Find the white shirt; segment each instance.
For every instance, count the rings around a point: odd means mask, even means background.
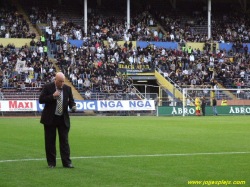
[[[163,73],[164,77],[168,77],[168,73],[166,72]]]
[[[129,41],[129,36],[128,35],[124,35],[124,41]]]
[[[9,38],[10,34],[9,36],[9,33],[6,33],[5,36],[5,38]]]
[[[32,54],[32,56],[36,57],[37,55],[36,51],[35,50]]]
[[[128,59],[131,64],[133,63],[133,57],[131,56],[130,55],[129,59]]]
[[[51,35],[52,34],[52,30],[50,29],[48,29],[48,34]]]
[[[243,72],[242,70],[240,73],[240,76],[244,78],[245,74],[244,70]]]
[[[3,24],[1,27],[1,30],[5,30],[5,26]]]
[[[114,84],[118,84],[117,85],[119,84],[119,80],[116,76],[114,79]]]
[[[89,87],[90,85],[90,81],[89,80],[85,80],[84,85],[85,87]]]
[[[154,34],[155,35],[153,36],[158,37],[158,33],[155,29]]]
[[[166,52],[164,48],[163,50],[162,48],[161,55],[165,55]]]
[[[92,96],[91,95],[91,92],[87,91],[86,93],[85,91],[85,96],[88,97]]]
[[[170,36],[171,40],[174,40],[174,36],[171,32]]]
[[[78,29],[75,33],[76,37],[77,36],[81,33],[80,32]]]
[[[53,27],[55,28],[57,25],[57,21],[53,20],[52,23]]]
[[[183,73],[184,75],[188,75],[188,70],[184,70]]]
[[[110,47],[113,48],[115,47],[115,43],[113,41],[111,44],[110,42]]]
[[[27,83],[31,83],[31,80],[28,76],[25,81]]]
[[[190,55],[190,61],[194,62],[192,61],[196,60],[194,59],[194,55]]]
[[[42,53],[43,53],[43,47],[41,46],[37,49]]]
[[[79,79],[78,82],[78,84],[83,84],[83,80],[81,79]]]
[[[154,25],[153,19],[150,19],[150,25]]]
[[[108,36],[108,41],[109,43],[113,42],[113,38],[109,38]]]
[[[6,63],[8,62],[8,58],[6,57],[4,57],[3,62],[7,62]]]
[[[72,77],[72,80],[77,80],[77,78],[74,74]]]

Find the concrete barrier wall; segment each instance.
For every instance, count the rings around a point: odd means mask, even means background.
[[[26,44],[26,42],[28,46],[30,46],[30,42],[32,39],[15,38],[14,38],[0,38],[0,44],[3,44],[4,47],[8,45],[10,42],[11,44],[14,43],[15,47],[20,48]],[[37,39],[33,39],[36,41],[37,41]]]

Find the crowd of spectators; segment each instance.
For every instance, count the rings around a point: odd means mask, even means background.
[[[51,60],[48,59],[48,57],[40,53],[39,48],[35,48],[33,49],[26,44],[20,48],[16,48],[12,49],[7,46],[0,46],[0,87],[8,89],[15,89],[18,91],[23,92],[27,90],[28,87],[31,91],[37,88],[41,88],[44,83],[51,82],[54,80],[56,70]],[[26,66],[21,73],[16,67],[17,61],[26,61]]]
[[[154,17],[160,19],[160,23],[164,26],[167,32],[167,36],[156,30],[150,30],[148,27],[156,25],[156,20],[145,12],[139,14],[131,19],[131,30],[126,30],[126,20],[118,22],[114,17],[105,17],[101,15],[90,14],[88,22],[88,36],[83,36],[83,29],[79,26],[75,27],[73,22],[59,24],[54,17],[56,23],[51,22],[52,33],[49,27],[47,34],[50,47],[55,51],[61,55],[63,53],[69,67],[74,63],[78,66],[79,61],[83,63],[84,69],[91,72],[87,78],[94,75],[94,68],[102,65],[107,66],[107,72],[111,77],[115,75],[115,72],[119,64],[133,65],[134,68],[141,69],[147,67],[153,68],[158,67],[167,76],[176,82],[177,85],[196,85],[209,84],[213,78],[219,81],[224,85],[228,87],[235,87],[241,83],[241,87],[248,85],[249,69],[249,58],[247,46],[243,46],[241,42],[247,42],[247,36],[250,35],[249,26],[249,20],[246,16],[238,15],[228,16],[224,15],[220,22],[213,20],[216,33],[213,33],[214,38],[208,39],[206,35],[201,35],[197,32],[189,25],[185,25],[185,27],[181,28],[181,20],[180,16],[172,16],[171,13],[155,11]],[[147,48],[140,48],[140,46],[132,48],[130,40],[159,41],[171,41],[180,42],[181,46],[187,42],[205,42],[204,49],[192,49],[192,53],[188,53],[188,50],[175,49],[175,50],[158,47],[149,44]],[[74,46],[70,48],[67,43],[67,39],[83,39],[85,44],[79,49]],[[231,51],[227,51],[220,49],[216,50],[216,43],[235,42]],[[196,11],[193,15],[198,23],[204,24],[203,15]],[[122,47],[115,42],[121,40],[126,41]],[[105,47],[102,40],[108,40],[110,45]],[[65,42],[53,44],[56,39]],[[230,40],[222,40],[225,36],[229,36]],[[75,71],[82,71],[79,66]],[[110,72],[110,65],[114,66]],[[74,79],[75,84],[79,79]],[[200,51],[205,49],[205,53]]]
[[[210,85],[212,80],[220,81],[223,85],[229,88],[244,88],[249,85],[250,65],[250,60],[249,55],[242,52],[233,54],[229,51],[208,49],[204,52],[194,49],[168,49],[150,44],[145,48],[137,47],[129,50],[124,46],[118,45],[116,42],[114,46],[106,46],[100,41],[92,40],[91,43],[84,45],[79,48],[75,46],[68,46],[65,51],[61,50],[61,52],[57,59],[58,63],[62,70],[79,89],[82,89],[85,79],[90,79],[90,85],[94,85],[92,90],[99,90],[99,85],[96,89],[96,84],[102,76],[114,78],[117,73],[117,68],[121,65],[126,65],[131,68],[139,69],[148,68],[158,68],[162,75],[168,79],[170,79],[177,85],[181,87],[187,85],[197,86]],[[78,81],[80,81],[80,86],[78,85]]]
[[[29,29],[29,25],[25,19],[24,19],[23,15],[18,13],[17,9],[13,6],[6,4],[6,6],[4,6],[1,8],[0,15],[0,38],[35,38],[36,36],[36,34],[32,32],[32,34]]]
[[[53,19],[55,19],[54,14],[56,11],[56,9],[54,9],[51,7],[46,7],[32,6],[31,9],[28,9],[29,17],[32,24],[39,24],[41,23],[50,24]]]
[[[184,55],[177,56],[173,55],[167,58],[166,57],[162,57],[159,67],[164,77],[169,78],[179,86],[181,87],[183,86],[190,85],[193,87],[199,85],[199,86],[210,85],[212,84],[212,80],[218,81],[224,86],[228,88],[245,88],[250,86],[249,78],[250,72],[250,59],[249,54],[239,53],[231,56],[230,52],[227,52],[222,50],[218,50],[214,53],[210,51],[203,53],[198,53],[193,49],[191,55],[184,51]]]
[[[31,12],[29,16],[32,23],[45,23],[50,26],[43,30],[43,34],[47,33],[47,38],[54,40],[60,40],[64,41],[71,40],[90,40],[94,39],[103,40],[107,40],[112,37],[114,41],[152,41],[161,40],[154,35],[159,32],[154,29],[150,29],[150,27],[156,27],[156,21],[146,12],[134,12],[135,16],[131,16],[131,28],[126,30],[126,19],[119,19],[114,16],[106,15],[100,13],[96,13],[93,11],[88,14],[88,23],[87,34],[84,33],[84,29],[83,25],[76,25],[73,20],[67,22],[61,18],[55,16],[57,11],[56,8],[42,7],[44,8],[37,7],[33,7],[27,12]],[[161,35],[163,36],[162,31],[160,31]]]
[[[47,56],[39,52],[39,47],[35,47],[33,48],[26,45],[22,47],[11,50],[8,46],[2,47],[0,45],[0,87],[7,90],[15,90],[19,92],[41,90],[43,84],[54,81],[56,70],[51,60],[49,60]],[[65,60],[61,55],[58,59],[57,64],[73,84],[81,92],[82,92],[86,99],[90,99],[93,92],[105,93],[107,98],[116,97],[111,93],[125,93],[125,95],[119,95],[119,98],[127,98],[129,93],[129,98],[135,97],[133,87],[133,79],[128,79],[124,76],[116,76],[117,65],[107,63],[99,65],[90,60],[89,63],[76,60],[74,64]],[[16,68],[17,61],[26,61],[25,72],[19,72]]]
[[[92,46],[96,46],[97,42],[99,44],[96,40],[93,45],[85,46],[78,48],[75,46],[70,47],[63,52],[63,50],[59,50],[59,54],[57,60],[57,64],[65,75],[80,92],[87,94],[83,96],[87,99],[91,98],[90,97],[91,93],[96,92],[103,93],[108,95],[114,93],[129,93],[132,91],[133,79],[127,79],[127,77],[123,75],[117,75],[118,64],[121,59],[120,59],[116,50],[105,47],[101,45],[91,50]],[[117,59],[113,59],[114,53],[117,53]],[[97,48],[104,49],[98,52]],[[70,52],[74,51],[74,53]]]
[[[182,42],[182,41],[189,42],[203,42],[228,43],[238,43],[240,44],[245,43],[249,43],[250,31],[250,19],[248,15],[241,12],[235,11],[224,11],[220,10],[221,13],[212,13],[212,20],[211,18],[212,26],[212,38],[208,38],[207,34],[204,33],[197,30],[196,27],[200,25],[206,26],[207,20],[207,10],[205,5],[204,11],[200,10],[196,10],[194,6],[188,10],[186,17],[190,18],[185,20],[179,15],[178,11],[158,10],[151,10],[152,15],[154,16],[159,23],[163,26],[167,33],[167,41]],[[214,9],[213,12],[217,12]]]

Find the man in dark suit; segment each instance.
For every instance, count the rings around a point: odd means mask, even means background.
[[[48,166],[50,168],[54,168],[56,165],[56,129],[58,129],[59,138],[60,146],[60,151],[63,167],[74,168],[71,163],[70,156],[70,150],[68,142],[68,135],[70,128],[70,121],[68,111],[68,107],[74,112],[76,109],[75,104],[72,93],[71,87],[64,85],[65,77],[63,73],[60,72],[56,74],[55,81],[51,83],[46,84],[43,89],[39,98],[39,104],[45,104],[42,114],[40,123],[44,124],[45,136],[45,147]]]
[[[206,102],[206,100],[204,96],[201,101],[203,103],[201,104],[202,112],[203,116],[205,116],[205,112]]]

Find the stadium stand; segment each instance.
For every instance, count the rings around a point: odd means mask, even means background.
[[[208,39],[205,27],[207,22],[202,3],[195,6],[189,4],[188,8],[179,5],[176,10],[169,7],[169,2],[162,2],[158,1],[142,10],[137,10],[131,20],[131,30],[125,31],[125,19],[119,11],[107,11],[99,6],[95,9],[90,7],[88,25],[88,35],[84,35],[82,15],[77,9],[76,2],[66,9],[67,0],[61,5],[48,7],[46,3],[40,1],[32,6],[24,6],[32,24],[48,24],[41,27],[42,35],[46,38],[45,42],[39,41],[31,45],[18,49],[10,45],[1,47],[1,66],[0,75],[2,87],[2,93],[20,92],[19,96],[23,94],[21,86],[25,81],[25,92],[34,91],[39,92],[41,86],[47,82],[53,81],[57,65],[85,99],[103,98],[105,93],[131,94],[133,90],[133,82],[125,76],[119,75],[118,68],[143,69],[156,69],[168,80],[174,85],[181,87],[192,86],[215,86],[217,82],[226,88],[249,88],[250,63],[249,54],[242,44],[248,42],[250,34],[249,27],[249,17],[236,13],[228,15],[223,9],[212,16],[213,38]],[[133,46],[132,41],[154,41],[179,42],[179,49],[174,49],[156,46],[149,42],[147,47]],[[14,70],[17,57],[27,62],[28,71],[20,74]],[[186,42],[204,42],[204,49],[185,49]],[[233,42],[232,50],[216,49],[213,44]],[[70,44],[68,40],[84,40],[83,45],[79,47]],[[29,27],[26,21],[19,17],[23,32],[28,31]],[[17,16],[16,11],[12,6],[10,13],[11,17]],[[43,51],[44,46],[48,46],[47,53]],[[157,24],[161,27],[158,30],[154,28]],[[55,59],[54,65],[49,58]],[[31,82],[25,80],[30,76]],[[104,40],[108,40],[108,44],[104,44]],[[85,95],[90,91],[90,97]],[[4,20],[1,25],[6,25]],[[161,10],[163,6],[168,8]],[[39,87],[36,81],[40,81]],[[110,4],[111,8],[115,4]],[[122,40],[122,44],[117,43]]]

